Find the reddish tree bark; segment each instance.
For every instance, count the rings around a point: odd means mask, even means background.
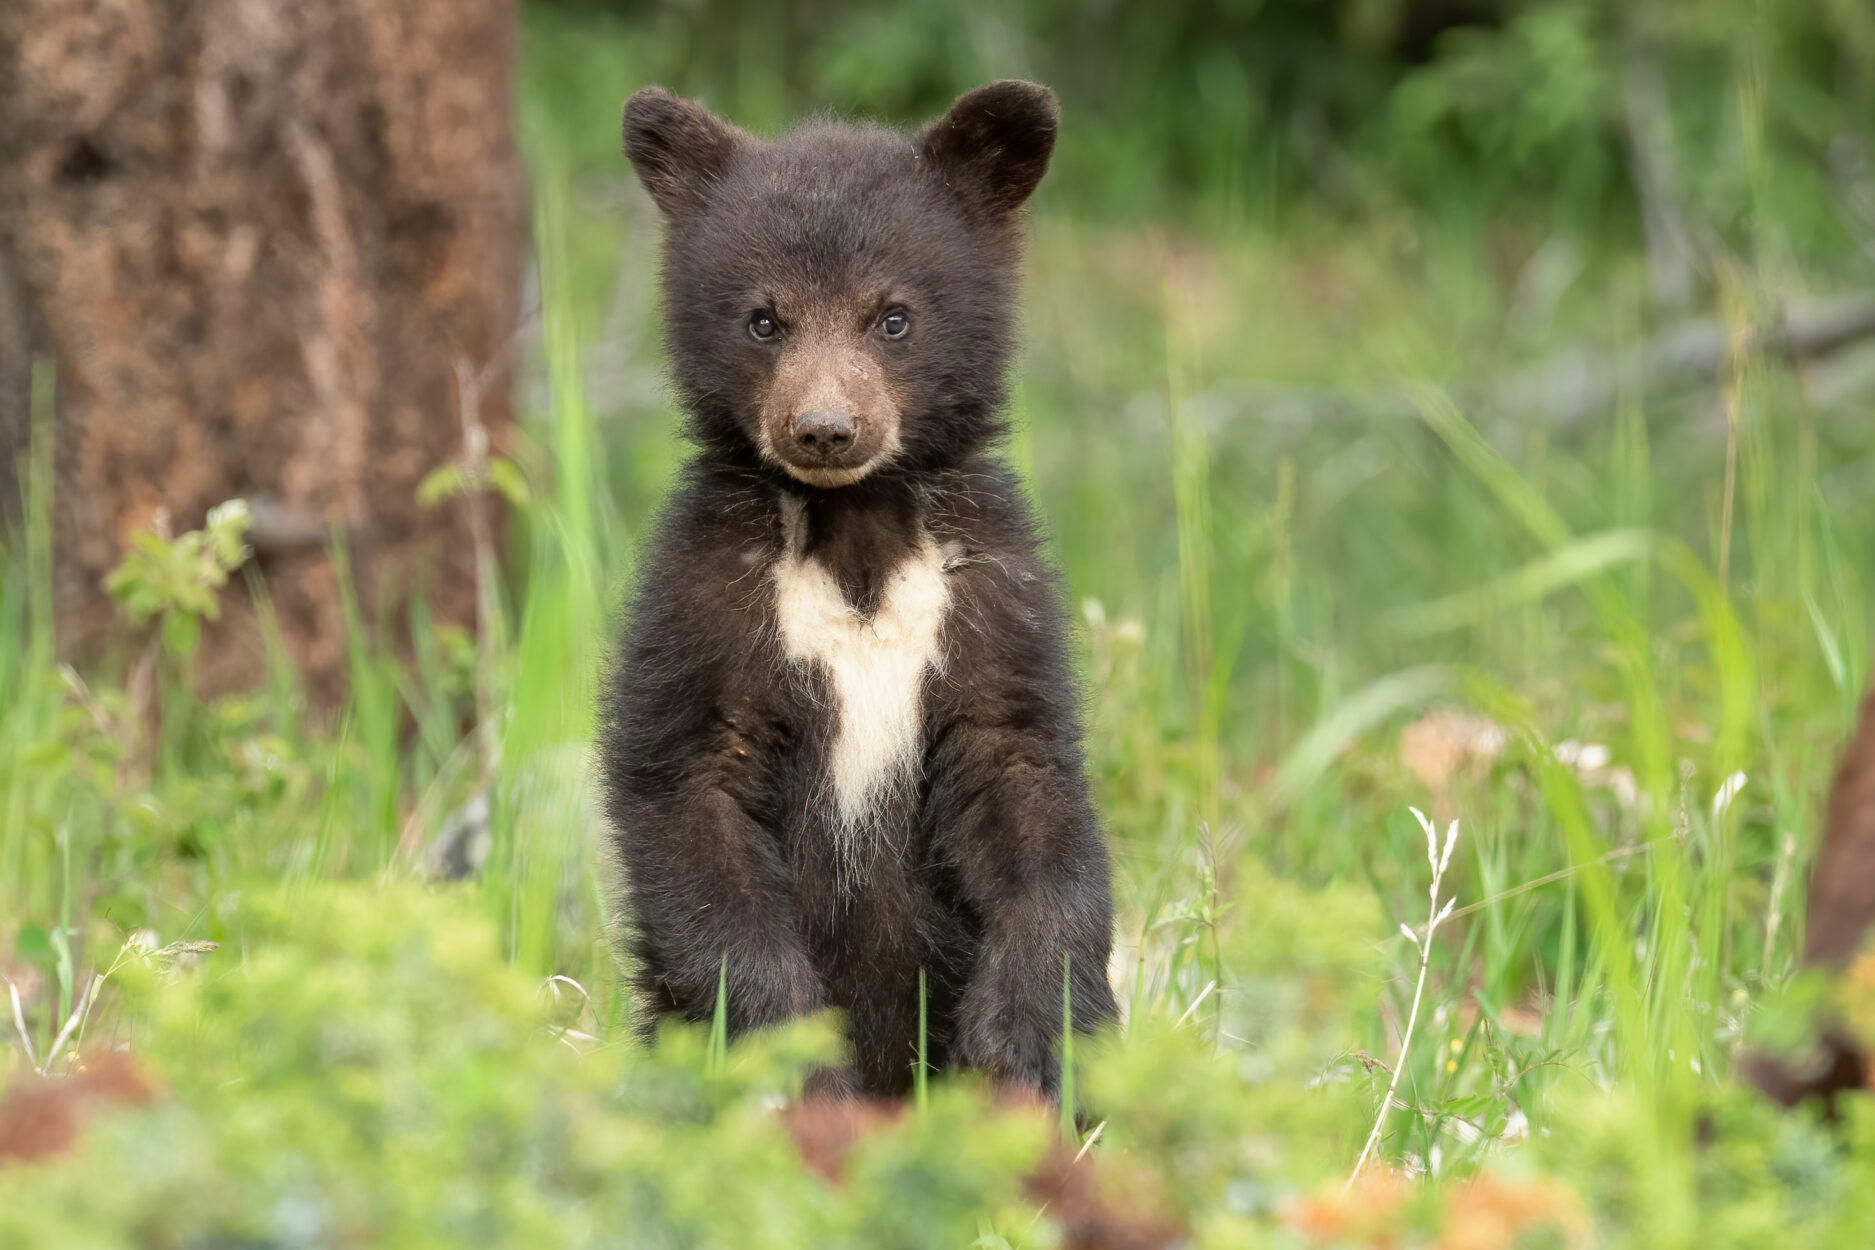
[[[337,690],[347,648],[336,569],[325,545],[332,526],[344,530],[366,618],[396,625],[411,594],[423,594],[441,620],[474,624],[473,550],[460,508],[418,506],[417,482],[462,447],[457,375],[495,360],[515,332],[521,256],[520,169],[514,146],[511,94],[517,0],[11,0],[0,7],[0,455],[24,449],[27,347],[56,367],[55,583],[61,647],[83,657],[99,651],[112,620],[100,583],[138,529],[199,526],[208,508],[237,495],[256,505],[255,545],[287,645],[321,695]],[[197,680],[211,692],[255,681],[264,659],[247,592],[235,579],[221,624],[204,637]],[[510,419],[505,386],[493,387],[480,415],[499,447]]]

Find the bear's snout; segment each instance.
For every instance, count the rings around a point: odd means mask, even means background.
[[[825,488],[852,484],[892,459],[899,449],[898,408],[884,378],[881,366],[859,345],[811,327],[801,327],[793,341],[782,348],[762,403],[758,443],[764,456],[801,482]]]
[[[797,450],[806,456],[824,460],[835,459],[853,444],[855,432],[855,421],[849,414],[841,411],[821,409],[804,412],[795,419],[792,431]]]

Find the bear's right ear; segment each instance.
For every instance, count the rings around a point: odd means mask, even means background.
[[[700,208],[705,203],[710,185],[721,176],[737,150],[750,136],[691,101],[681,98],[658,86],[641,88],[625,103],[623,115],[623,149],[649,194],[667,218]]]

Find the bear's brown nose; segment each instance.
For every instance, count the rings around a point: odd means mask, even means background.
[[[796,418],[793,425],[793,437],[800,450],[815,457],[831,458],[845,451],[854,442],[855,424],[851,416],[843,412],[830,410],[815,410],[803,413]]]

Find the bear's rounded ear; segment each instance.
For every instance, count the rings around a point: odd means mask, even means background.
[[[943,175],[947,183],[969,203],[998,219],[1012,216],[1034,191],[1047,169],[1058,127],[1058,109],[1054,92],[1041,85],[1019,80],[1004,80],[978,88],[958,98],[946,114],[923,129],[916,141],[917,151]]]
[[[681,98],[658,86],[639,89],[625,104],[623,114],[623,149],[649,194],[667,218],[702,207],[711,184],[721,176],[737,150],[750,136],[691,101]]]

